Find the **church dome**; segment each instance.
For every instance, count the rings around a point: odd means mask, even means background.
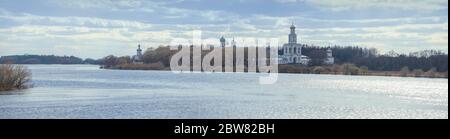
[[[142,51],[141,46],[139,44],[138,47],[137,51]]]

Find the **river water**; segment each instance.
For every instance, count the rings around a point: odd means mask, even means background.
[[[233,119],[247,118],[254,119],[266,118],[271,119],[303,119],[354,118],[441,118],[448,119],[448,79],[403,78],[395,77],[346,76],[336,75],[320,75],[280,74],[276,84],[268,85],[259,85],[259,78],[263,75],[254,73],[216,73],[212,74],[202,73],[176,74],[169,71],[139,71],[105,70],[93,65],[27,65],[32,72],[34,88],[19,91],[20,95],[0,95],[0,119],[45,118],[69,119],[114,118],[129,118],[133,119],[150,118],[160,119],[164,118],[177,119],[181,118],[198,119],[214,119],[218,118]]]

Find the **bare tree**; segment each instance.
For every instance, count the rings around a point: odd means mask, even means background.
[[[17,89],[25,89],[31,86],[29,83],[31,82],[31,73],[26,67],[19,65],[6,64],[2,64],[1,66],[0,64],[0,91],[7,91]]]

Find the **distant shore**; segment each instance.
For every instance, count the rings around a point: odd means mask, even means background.
[[[367,76],[377,76],[398,77],[406,77],[429,78],[448,78],[448,72],[434,72],[430,71],[426,72],[420,71],[371,71],[364,67],[357,67],[352,64],[344,64],[340,65],[320,66],[308,67],[293,65],[279,65],[278,73],[301,74],[312,74],[335,75],[344,75]],[[151,64],[125,64],[113,66],[105,67],[106,66],[101,66],[102,69],[123,70],[143,70],[166,71],[171,71],[170,67],[166,67],[159,63],[155,63]]]

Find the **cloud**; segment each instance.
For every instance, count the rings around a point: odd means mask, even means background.
[[[275,0],[276,2],[283,3],[295,3],[300,1],[302,0]]]
[[[301,29],[300,31],[303,38],[301,40],[311,44],[320,45],[334,44],[351,46],[358,45],[368,47],[373,47],[385,52],[392,50],[404,53],[420,50],[429,49],[448,51],[448,30],[444,30],[448,27],[448,23],[443,23],[439,24],[408,24],[392,26],[374,27],[352,28],[334,28],[312,29]]]
[[[28,14],[17,15],[7,14],[1,15],[0,13],[0,19],[5,20],[10,20],[15,22],[19,24],[36,24],[59,25],[70,25],[75,26],[98,27],[121,27],[137,29],[148,29],[153,27],[149,24],[146,24],[141,22],[124,20],[112,20],[99,18],[85,17],[72,17],[74,16],[62,17],[40,16]]]
[[[429,43],[440,46],[444,47],[448,47],[448,32],[442,32],[438,33],[434,33],[428,36],[427,37],[426,41]]]
[[[141,23],[131,24],[135,22],[127,21],[121,21],[96,18],[70,17],[47,17],[25,14],[24,17],[18,16],[10,17],[6,18],[20,22],[32,24],[30,25],[25,24],[8,28],[0,28],[0,33],[1,41],[10,42],[18,42],[31,45],[38,41],[47,41],[52,42],[63,41],[56,44],[47,44],[51,46],[95,46],[99,47],[103,50],[109,49],[109,46],[116,46],[118,51],[132,51],[134,44],[141,43],[147,46],[157,46],[167,44],[175,38],[179,38],[190,39],[189,33],[194,29],[200,29],[204,30],[204,38],[210,42],[217,39],[221,34],[227,37],[277,37],[281,39],[281,42],[286,42],[290,17],[279,17],[257,16],[244,20],[240,20],[228,25],[217,25],[213,24],[199,25],[162,25]],[[390,25],[371,27],[343,27],[321,28],[299,28],[298,31],[300,42],[309,44],[322,45],[330,45],[334,44],[343,45],[363,45],[367,47],[376,47],[382,50],[414,44],[428,44],[426,46],[434,46],[442,50],[449,49],[444,47],[448,45],[448,23],[430,23],[428,24],[408,24]],[[265,24],[261,25],[252,24],[257,19],[275,21],[275,24],[267,28]],[[373,19],[369,21],[350,20],[336,21],[348,23],[383,22],[382,19]],[[388,21],[404,21],[408,23],[410,19],[385,19]],[[43,19],[48,23],[61,25],[38,25]],[[328,22],[328,20],[317,20],[314,22]],[[121,48],[117,45],[123,45]],[[269,21],[267,24],[272,25]]]
[[[301,1],[316,7],[334,11],[358,10],[378,8],[379,9],[391,9],[408,10],[423,11],[421,10],[429,11],[433,11],[437,10],[448,9],[448,0],[296,0]],[[295,0],[288,0],[293,1]],[[280,1],[286,1],[282,0]]]
[[[178,38],[191,39],[189,33],[193,30],[202,30],[205,41],[213,43],[222,35],[230,39],[234,37],[249,37],[280,38],[281,43],[286,42],[290,24],[294,21],[298,28],[299,40],[303,43],[322,45],[331,45],[335,44],[348,45],[361,45],[365,47],[375,47],[381,50],[397,50],[403,52],[425,49],[436,49],[448,51],[448,14],[404,15],[397,15],[387,18],[369,15],[355,18],[347,18],[361,13],[352,11],[360,9],[366,10],[376,8],[377,10],[390,11],[394,9],[423,11],[432,11],[440,9],[446,9],[448,4],[441,0],[418,1],[410,0],[335,0],[331,1],[323,0],[274,0],[283,5],[289,4],[296,8],[300,4],[305,7],[294,9],[288,12],[277,15],[270,15],[266,13],[254,14],[248,14],[244,11],[236,11],[221,7],[214,9],[205,9],[189,7],[190,2],[206,2],[202,0],[131,0],[127,1],[101,0],[95,1],[81,0],[73,1],[51,0],[47,3],[57,5],[56,12],[62,12],[56,15],[38,11],[19,9],[13,9],[0,5],[0,47],[2,54],[21,54],[25,51],[32,53],[50,53],[55,52],[68,55],[70,54],[98,58],[113,53],[117,55],[125,55],[134,52],[135,47],[139,43],[146,47],[153,47],[169,44],[173,39]],[[318,12],[318,10],[351,11],[343,17],[336,17]],[[271,2],[262,3],[258,0],[239,0],[239,2],[258,2],[258,6],[269,8],[274,5],[263,5]],[[77,11],[100,11],[87,14],[78,14]],[[74,9],[67,11],[61,9]],[[52,8],[49,12],[54,12]]]
[[[52,4],[56,4],[57,6],[70,8],[91,9],[107,9],[115,11],[136,11],[153,12],[155,8],[164,4],[165,3],[146,0],[93,0],[95,1],[89,0],[49,0],[48,3]]]

